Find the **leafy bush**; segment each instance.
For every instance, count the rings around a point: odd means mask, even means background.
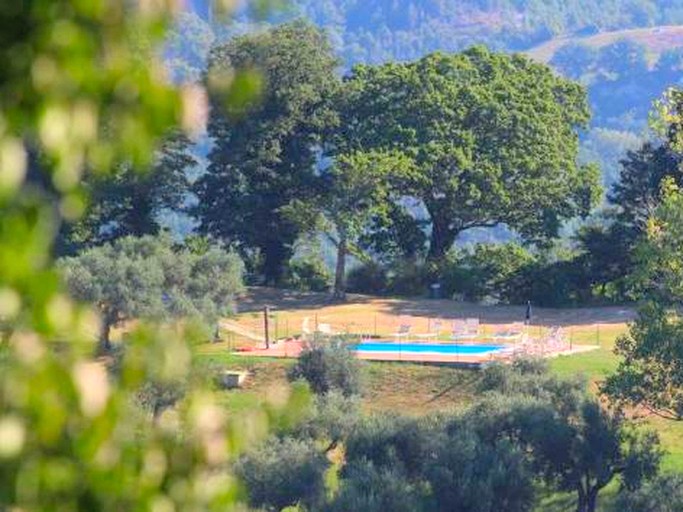
[[[388,275],[386,270],[381,264],[374,262],[368,262],[354,268],[350,271],[347,277],[347,286],[348,292],[377,295],[382,295],[386,293],[389,285]]]
[[[526,268],[521,280],[525,285],[512,289],[514,301],[523,302],[525,296],[537,305],[545,307],[557,307],[572,306],[589,303],[592,298],[592,291],[587,272],[583,267],[583,259],[578,257],[568,260],[535,265]]]
[[[420,475],[430,460],[429,454],[431,433],[423,423],[415,419],[392,415],[378,415],[368,418],[359,424],[347,441],[346,446],[346,457],[349,462],[365,460],[372,462],[376,467],[391,468],[409,476],[415,476]]]
[[[294,432],[297,437],[310,438],[328,443],[328,451],[333,448],[341,441],[346,439],[356,426],[361,416],[360,401],[357,396],[346,397],[340,391],[331,391],[326,394],[317,396],[308,416],[296,427]]]
[[[305,378],[314,393],[322,395],[336,390],[348,397],[359,393],[361,388],[361,363],[347,347],[343,338],[333,338],[331,339],[318,339],[313,341],[304,349],[296,363],[288,372],[288,378],[292,381]]]
[[[506,380],[505,385],[498,393],[488,394],[459,418],[456,423],[474,431],[487,443],[512,441],[527,455],[529,467],[544,481],[559,491],[577,491],[577,512],[594,512],[600,491],[613,480],[620,480],[622,486],[633,489],[657,473],[662,454],[656,434],[631,429],[626,423],[622,415],[606,409],[568,382],[545,375],[529,374],[525,376],[518,372],[510,372],[517,375],[517,380]]]
[[[367,512],[416,512],[428,510],[425,504],[425,486],[413,482],[395,468],[387,467],[376,467],[372,462],[365,460],[351,462],[345,469],[339,492],[328,508],[330,512],[362,511]]]
[[[135,319],[174,320],[192,318],[210,325],[220,317],[234,312],[234,301],[237,294],[242,291],[243,264],[237,255],[214,247],[198,254],[185,249],[176,250],[169,236],[122,237],[112,243],[88,249],[76,256],[64,258],[58,262],[61,273],[73,297],[97,307],[102,317],[101,345],[103,349],[110,349],[110,330],[124,321]]]
[[[619,495],[613,510],[615,512],[678,512],[683,510],[683,476],[678,474],[674,475],[664,475],[654,479],[638,489],[633,491],[623,490]]]
[[[586,388],[585,381],[580,377],[569,379],[560,378],[550,373],[547,361],[542,359],[530,359],[522,358],[514,361],[511,365],[503,364],[494,364],[484,369],[477,385],[477,392],[482,393],[491,393],[503,395],[507,397],[523,396],[552,403],[555,408],[564,412],[574,410],[579,402],[583,399]]]
[[[322,260],[318,258],[308,257],[301,259],[293,259],[289,264],[288,275],[284,283],[285,287],[303,291],[323,292],[329,289],[332,278],[332,273]]]
[[[324,474],[330,464],[327,458],[317,449],[312,441],[300,440],[289,438],[279,439],[274,437],[260,448],[243,456],[236,465],[236,473],[245,482],[249,501],[252,506],[278,511],[286,507],[301,504],[313,508],[320,504],[324,496]]]
[[[534,263],[535,259],[527,250],[517,243],[506,244],[476,244],[473,249],[461,256],[451,256],[442,271],[442,284],[445,293],[451,296],[457,294],[470,301],[479,301],[489,298],[499,301],[508,302],[520,302],[518,290],[520,286],[519,280],[525,269]],[[524,303],[529,298],[523,298]]]
[[[392,264],[389,270],[389,282],[388,293],[400,296],[420,296],[424,295],[428,288],[431,280],[426,266],[418,262],[402,260]]]
[[[429,510],[447,512],[455,510],[473,512],[525,512],[533,510],[535,494],[533,482],[533,474],[525,460],[523,451],[512,443],[505,441],[490,443],[483,441],[471,430],[459,429],[435,439],[433,455],[425,471],[433,496],[434,505]]]
[[[523,512],[531,509],[534,493],[530,475],[521,452],[513,446],[502,443],[491,445],[481,441],[472,430],[458,429],[448,431],[448,423],[422,421],[401,417],[384,415],[374,417],[360,423],[346,443],[347,466],[342,471],[341,490],[332,510],[361,510],[381,510],[416,510],[496,512],[500,510]]]

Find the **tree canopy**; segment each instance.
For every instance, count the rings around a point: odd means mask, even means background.
[[[260,100],[257,105],[244,105],[241,112],[225,110],[220,96],[212,98],[209,130],[214,146],[209,156],[210,163],[206,174],[197,181],[195,190],[199,200],[195,212],[200,222],[200,231],[228,243],[233,243],[246,253],[257,250],[262,258],[262,271],[268,284],[279,283],[283,277],[285,266],[292,254],[292,247],[301,231],[297,224],[282,215],[280,209],[294,199],[314,193],[316,155],[321,136],[336,120],[331,100],[338,85],[336,73],[337,63],[327,38],[321,31],[302,21],[282,25],[268,31],[238,37],[212,50],[207,80],[220,82],[234,66],[257,71],[261,85]]]
[[[65,282],[74,298],[95,305],[100,311],[102,318],[101,344],[103,349],[110,349],[110,330],[123,321],[135,319],[152,320],[195,318],[208,322],[214,322],[221,316],[232,313],[236,296],[242,289],[242,263],[236,255],[214,248],[200,254],[182,249],[175,251],[168,237],[125,237],[112,243],[86,250],[76,256],[63,259],[59,263]]]
[[[436,53],[410,63],[391,63],[379,66],[357,66],[345,82],[348,99],[342,110],[341,125],[349,145],[363,150],[384,149],[402,152],[413,160],[417,171],[404,184],[403,194],[417,197],[427,210],[431,223],[430,256],[435,259],[442,258],[460,233],[470,228],[506,224],[530,240],[539,240],[556,235],[563,220],[587,213],[595,202],[598,189],[596,168],[577,166],[578,130],[588,122],[589,114],[585,93],[579,85],[556,76],[547,67],[533,63],[526,58],[493,53],[480,46],[452,55]]]
[[[179,212],[184,209],[190,186],[188,175],[197,162],[190,152],[191,141],[185,134],[178,132],[165,138],[156,152],[150,170],[136,169],[129,163],[121,164],[109,175],[86,175],[83,186],[87,189],[89,205],[83,217],[75,223],[63,226],[57,244],[57,251],[62,254],[72,254],[78,249],[98,245],[126,236],[155,235],[161,230],[161,215],[172,211]]]

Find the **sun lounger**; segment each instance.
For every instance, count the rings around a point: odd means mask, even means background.
[[[442,322],[439,320],[435,320],[434,322],[430,322],[429,332],[425,333],[415,334],[414,336],[419,339],[439,338],[438,337],[441,331]]]
[[[317,327],[317,332],[322,333],[320,334],[328,335],[330,336],[340,334],[334,330],[331,325],[332,324],[323,323],[319,323]]]
[[[451,336],[451,339],[455,341],[470,340],[477,338],[479,334],[479,318],[468,318],[464,320],[454,320]]]
[[[303,337],[306,338],[310,338],[313,334],[311,329],[310,326],[310,319],[309,317],[305,317],[302,322],[301,331]]]
[[[570,345],[564,329],[558,326],[553,326],[550,330],[548,334],[543,341],[545,345],[550,352],[562,352],[568,350]]]
[[[410,334],[411,328],[412,328],[411,324],[405,323],[407,324],[401,324],[396,332],[391,334],[392,338],[393,336],[397,341],[402,338],[407,338]]]
[[[493,335],[493,339],[499,341],[514,341],[522,339],[525,333],[524,328],[524,323],[518,322],[504,327]]]
[[[323,323],[318,323],[314,330],[310,325],[310,317],[305,317],[302,322],[301,333],[304,338],[309,338],[316,334],[322,334],[327,336],[331,336],[339,334],[338,332],[334,330],[331,324]]]

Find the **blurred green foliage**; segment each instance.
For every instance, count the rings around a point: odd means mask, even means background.
[[[264,433],[271,417],[276,424],[290,423],[306,399],[306,392],[294,390],[292,406],[282,415],[274,413],[288,398],[277,396],[274,405],[237,418],[227,418],[207,389],[189,386],[172,422],[151,423],[135,406],[133,398],[150,381],[161,384],[182,381],[190,370],[191,350],[187,342],[198,339],[190,325],[170,327],[141,323],[128,337],[125,361],[117,378],[109,378],[104,360],[92,360],[92,340],[100,319],[88,308],[76,305],[62,292],[52,256],[54,238],[61,221],[77,219],[87,205],[80,183],[86,173],[104,173],[124,163],[142,170],[151,162],[156,142],[171,129],[197,130],[196,109],[201,107],[201,90],[176,90],[166,78],[157,51],[176,2],[114,2],[102,0],[39,0],[23,2],[3,2],[0,6],[0,317],[2,332],[0,344],[0,509],[35,511],[233,510],[242,491],[230,471],[230,459],[247,442]]]

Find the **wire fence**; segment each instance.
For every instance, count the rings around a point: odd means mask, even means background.
[[[233,346],[245,344],[255,344],[296,338],[318,332],[389,341],[400,336],[404,341],[411,339],[420,340],[429,339],[442,342],[457,341],[454,335],[454,325],[466,318],[444,318],[428,316],[402,315],[359,311],[355,313],[339,315],[310,312],[296,312],[262,311],[245,314],[230,320],[229,325],[222,325],[221,339]],[[571,345],[594,345],[603,348],[611,348],[615,339],[626,332],[626,325],[622,323],[592,323],[567,325],[557,324],[538,318],[522,328],[526,336],[537,339],[543,339],[555,328],[560,327]],[[481,342],[493,339],[502,331],[520,323],[478,317],[478,334],[472,338]],[[410,326],[406,333],[400,333],[402,326]]]

